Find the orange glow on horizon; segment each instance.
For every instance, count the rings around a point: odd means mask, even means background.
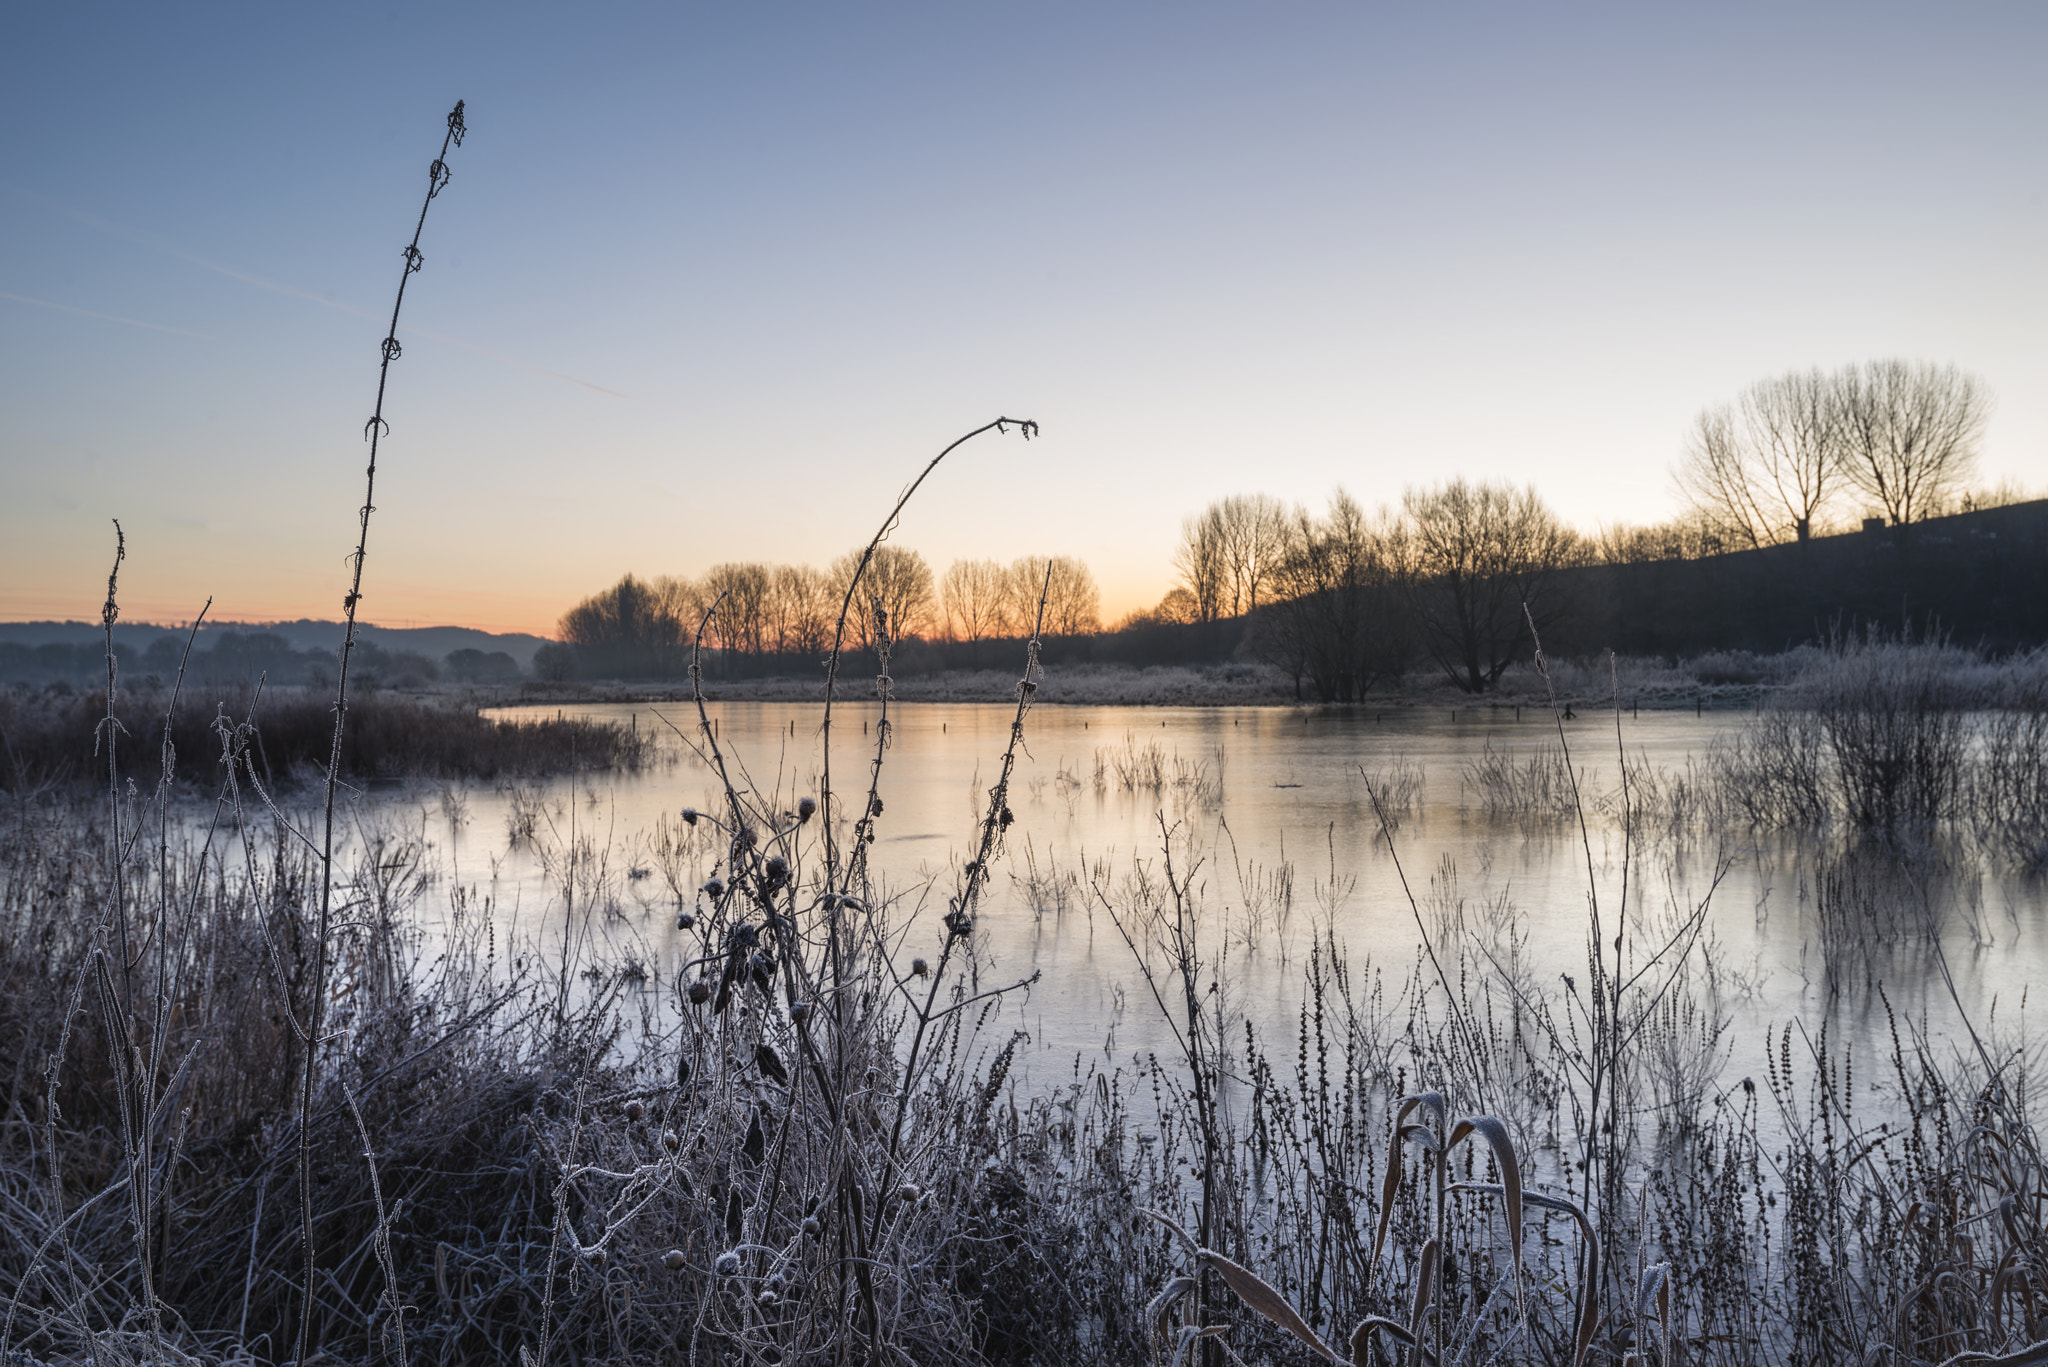
[[[562,595],[547,597],[471,592],[393,590],[382,594],[366,593],[363,623],[388,629],[454,626],[501,634],[528,634],[553,639],[561,614],[584,597],[617,581],[615,577]],[[341,615],[332,594],[316,598],[240,592],[217,595],[206,620],[258,625],[299,620],[338,621]],[[94,590],[74,589],[55,594],[47,588],[0,587],[0,622],[52,621],[98,623],[104,600],[103,580]],[[124,587],[119,599],[121,622],[187,629],[206,599],[187,600],[138,586],[132,594]],[[1154,606],[1166,590],[1148,591],[1123,584],[1102,586],[1102,623],[1111,628],[1132,612]]]

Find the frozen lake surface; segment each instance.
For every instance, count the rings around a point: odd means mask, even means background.
[[[1137,863],[1158,869],[1169,832],[1177,869],[1195,865],[1199,905],[1227,1004],[1284,1047],[1296,1033],[1303,963],[1317,936],[1332,938],[1358,978],[1377,969],[1390,997],[1425,964],[1422,931],[1463,901],[1462,937],[1488,956],[1516,955],[1524,980],[1543,992],[1586,972],[1589,887],[1612,927],[1625,882],[1640,945],[1653,946],[1659,925],[1710,899],[1702,962],[1713,965],[1712,994],[1728,1019],[1726,1079],[1761,1070],[1766,1028],[1795,1022],[1864,1051],[1890,1048],[1884,1002],[1940,1039],[1953,1031],[1957,1009],[1925,937],[1830,933],[1819,904],[1840,852],[1823,841],[1700,826],[1624,842],[1618,806],[1619,753],[1665,778],[1703,774],[1714,741],[1746,723],[1744,714],[1624,713],[1590,713],[1563,724],[1587,819],[1487,814],[1474,766],[1559,749],[1559,725],[1542,711],[1041,707],[1030,713],[1010,803],[1017,817],[979,922],[977,969],[984,987],[1041,974],[1034,987],[1008,997],[994,1026],[1031,1032],[1031,1072],[1169,1047],[1170,1038],[1107,908],[1125,894]],[[489,899],[503,943],[560,947],[568,930],[579,955],[630,955],[655,969],[654,1007],[668,1010],[678,971],[703,952],[675,916],[710,870],[710,854],[680,844],[680,809],[722,810],[713,772],[668,727],[695,734],[691,706],[613,705],[505,710],[496,716],[584,715],[658,732],[670,759],[636,775],[594,774],[520,786],[473,785],[378,795],[377,816],[425,835],[436,874],[422,908],[430,923],[458,885]],[[878,791],[886,803],[872,860],[897,902],[905,954],[937,955],[946,893],[975,839],[1015,709],[1009,705],[899,704]],[[2015,1024],[2041,945],[2042,887],[1962,859],[1913,886],[1939,930],[1957,994],[1979,1023]],[[787,810],[816,789],[824,757],[817,705],[730,702],[709,705],[737,779]],[[866,788],[874,704],[835,711],[832,768],[841,801],[853,806]],[[1368,777],[1396,796],[1398,829],[1386,839],[1368,791]],[[575,905],[564,893],[569,850],[578,852]]]

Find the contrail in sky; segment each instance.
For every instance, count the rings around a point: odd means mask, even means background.
[[[31,305],[91,318],[108,321],[170,334],[210,341],[216,340],[206,335],[139,320],[94,311],[60,303],[0,291],[0,299]]]
[[[1,188],[98,229],[117,235],[200,268],[269,291],[323,306],[355,317],[378,320],[379,314],[289,285],[261,278],[214,263],[134,228],[119,224],[16,186],[0,183]],[[400,330],[474,352],[525,371],[561,380],[639,405],[646,402],[630,395],[520,359],[470,341],[403,323]],[[169,332],[178,330],[12,295],[0,295],[9,299]]]

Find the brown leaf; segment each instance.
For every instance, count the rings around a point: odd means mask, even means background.
[[[1333,1363],[1342,1361],[1309,1327],[1277,1291],[1254,1273],[1215,1251],[1203,1249],[1196,1254],[1197,1261],[1213,1266],[1237,1295],[1251,1308],[1291,1334]]]

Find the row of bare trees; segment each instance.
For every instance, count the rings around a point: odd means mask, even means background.
[[[1182,581],[1152,616],[1197,621],[1248,616],[1252,646],[1330,702],[1354,700],[1422,655],[1467,692],[1485,691],[1532,648],[1531,621],[1539,630],[1554,621],[1565,606],[1556,582],[1560,572],[1591,559],[1592,547],[1557,518],[1532,489],[1456,479],[1435,487],[1409,489],[1400,509],[1369,513],[1340,488],[1320,515],[1258,494],[1222,499],[1185,521],[1175,561]]]
[[[1974,471],[1992,396],[1980,380],[1951,366],[1894,359],[1846,366],[1832,372],[1798,371],[1751,385],[1732,402],[1702,411],[1673,476],[1690,506],[1733,550],[1809,539],[1853,497],[1900,528],[1953,508]]]
[[[629,576],[571,608],[560,620],[559,639],[573,651],[575,668],[599,676],[674,675],[686,669],[701,625],[705,647],[727,660],[822,656],[830,648],[849,580],[860,562],[858,552],[849,552],[823,571],[811,566],[737,562],[716,564],[698,578]],[[847,616],[847,647],[870,651],[881,633],[893,641],[914,638],[977,641],[1025,635],[1035,619],[1041,590],[1046,596],[1045,632],[1054,635],[1083,635],[1099,630],[1099,592],[1086,565],[1071,557],[1024,557],[1007,566],[991,561],[956,561],[940,582],[917,551],[884,544],[875,551]]]
[[[969,643],[1020,637],[1032,631],[1042,592],[1045,599],[1044,633],[1053,636],[1091,635],[1101,629],[1099,589],[1086,565],[1074,557],[1022,557],[1007,566],[995,560],[955,560],[940,581],[939,600],[946,638]]]

